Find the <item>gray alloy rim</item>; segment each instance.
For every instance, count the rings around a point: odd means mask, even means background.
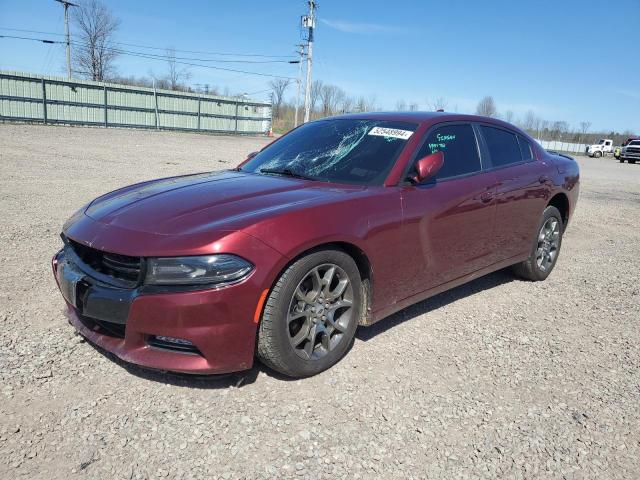
[[[294,291],[288,310],[287,325],[289,341],[297,355],[306,360],[319,360],[337,347],[343,340],[353,317],[353,289],[350,279],[344,270],[337,265],[329,263],[314,267],[303,278]]]
[[[553,264],[558,253],[560,234],[560,223],[556,217],[550,217],[544,224],[541,229],[538,236],[538,244],[536,252],[536,261],[538,268],[545,273]]]

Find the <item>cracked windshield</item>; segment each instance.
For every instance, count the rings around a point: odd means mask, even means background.
[[[418,125],[406,122],[345,119],[334,119],[314,122],[304,125],[267,147],[242,167],[241,171],[270,175],[278,175],[330,182],[364,185],[381,185],[389,172],[406,143]]]

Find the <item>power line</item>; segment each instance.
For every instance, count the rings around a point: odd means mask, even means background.
[[[275,78],[282,78],[292,80],[295,78],[289,76],[269,74],[265,73],[248,71],[208,65],[187,62],[171,59],[177,64],[223,71]],[[171,57],[139,52],[135,52],[113,48],[108,49],[112,51],[124,55],[155,60],[166,61]],[[50,44],[65,44],[67,42],[45,39],[4,35],[0,35],[0,38],[6,38],[35,41]],[[88,45],[81,42],[72,41],[71,44],[82,46],[86,46]]]
[[[243,60],[209,59],[176,56],[169,53],[162,54],[156,54],[141,52],[132,52],[138,54],[147,55],[150,57],[157,57],[163,59],[173,59],[193,61],[206,62],[231,63],[261,64],[274,63],[299,63],[295,60]],[[106,48],[114,51],[131,52],[123,49],[118,49],[111,47]],[[174,50],[172,49],[167,49],[167,52]],[[115,44],[117,42],[111,42]]]
[[[212,55],[226,56],[249,57],[278,58],[291,58],[295,56],[291,55],[269,55],[261,54],[239,53],[219,52],[203,51],[199,51],[176,49],[171,49],[177,52],[189,53],[193,54]],[[10,28],[6,27],[0,27],[0,30],[15,31],[15,32],[32,33],[43,34],[60,36],[64,36],[64,34],[53,32],[34,30]],[[167,47],[160,47],[144,45],[119,42],[112,42],[112,43],[125,46],[149,49],[166,51]],[[77,37],[77,35],[71,34],[72,37]]]
[[[207,59],[187,57],[181,57],[170,55],[166,52],[164,55],[141,52],[136,52],[110,47],[105,48],[109,50],[124,54],[131,53],[146,55],[150,58],[155,57],[165,60],[168,59],[174,59],[194,61],[207,62],[231,63],[263,64],[268,63],[282,63],[295,64],[300,63],[296,60],[233,60],[211,59]],[[0,35],[0,38],[7,38],[40,41],[44,43],[56,43],[65,44],[67,42],[43,39],[38,39],[31,37],[26,37],[6,35]],[[70,44],[81,45],[87,45],[86,43],[75,41],[71,41]]]
[[[188,50],[181,50],[175,49],[173,50],[185,53],[197,54],[212,55],[227,56],[250,57],[275,58],[292,58],[294,55],[276,55],[254,54],[239,53],[219,52],[196,51]],[[159,50],[167,50],[167,47],[158,47],[118,42],[113,42],[120,45],[141,48]]]
[[[64,44],[67,42],[44,39],[39,39],[27,37],[14,36],[6,35],[0,35],[0,38],[21,39],[19,40],[31,40],[40,42],[48,44]]]
[[[164,56],[152,54],[148,54],[141,52],[136,52],[114,48],[106,48],[109,50],[119,54],[154,60],[166,61],[170,60],[177,64],[225,71],[276,78],[292,79],[294,78],[282,75],[267,74],[259,72],[246,71],[242,70],[200,64],[189,62],[181,61],[166,55]],[[87,45],[80,42],[71,42],[76,45],[87,46]]]

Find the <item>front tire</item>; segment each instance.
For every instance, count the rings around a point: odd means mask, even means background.
[[[623,159],[625,158],[619,157],[619,161],[620,163],[624,163],[625,160]]]
[[[628,163],[633,164],[637,163],[636,162],[636,161],[635,159],[631,160],[632,159],[628,160]]]
[[[597,151],[594,153],[594,157],[596,158],[600,158],[602,155],[603,154],[599,151]]]
[[[544,211],[540,222],[538,226],[536,238],[534,240],[531,253],[525,261],[513,266],[513,270],[516,275],[524,279],[532,281],[541,281],[546,279],[553,269],[557,260],[559,254],[562,241],[563,231],[563,224],[562,217],[558,209],[553,206],[548,206]]]
[[[293,377],[306,377],[322,372],[337,363],[346,353],[351,345],[360,318],[363,298],[361,278],[355,260],[342,250],[330,249],[314,252],[302,257],[287,268],[274,285],[266,302],[258,332],[257,355],[264,364],[285,375]]]

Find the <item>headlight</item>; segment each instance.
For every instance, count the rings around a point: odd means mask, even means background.
[[[229,283],[243,278],[252,270],[253,265],[242,258],[229,254],[219,254],[217,255],[161,258],[152,258],[148,259],[145,283],[157,285],[195,285]]]

